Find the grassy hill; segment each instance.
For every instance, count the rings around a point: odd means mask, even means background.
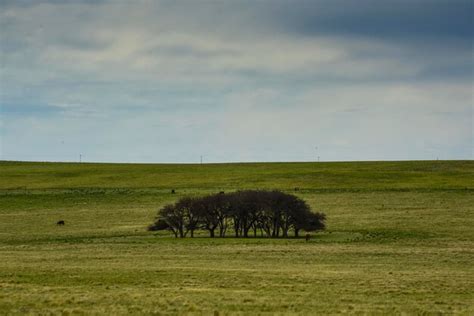
[[[37,189],[106,188],[127,188],[132,189],[143,188],[166,189],[174,188],[189,189],[215,189],[219,188],[234,189],[263,187],[267,188],[292,189],[296,187],[304,189],[342,189],[346,190],[365,189],[371,190],[382,189],[454,189],[473,188],[474,166],[473,161],[409,161],[405,162],[336,162],[304,163],[246,163],[224,164],[121,164],[0,162],[2,177],[0,181],[0,189],[15,189],[20,188]]]
[[[176,164],[116,164],[0,162],[0,314],[79,313],[129,314],[134,313],[182,314],[275,313],[325,314],[342,312],[395,314],[404,313],[443,313],[474,314],[474,206],[474,161],[408,161],[403,162],[269,163],[182,165]],[[147,232],[145,227],[151,223],[159,207],[182,196],[236,190],[244,188],[276,188],[296,194],[309,202],[313,209],[328,214],[328,230],[318,234],[308,243],[300,239],[220,239],[200,238],[177,240],[166,234]],[[54,225],[59,218],[66,221],[64,228]]]

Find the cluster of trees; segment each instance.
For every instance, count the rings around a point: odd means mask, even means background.
[[[160,209],[154,223],[149,226],[149,230],[169,230],[177,237],[185,237],[189,234],[192,238],[196,230],[204,229],[209,232],[210,237],[225,237],[227,232],[232,231],[235,237],[261,236],[272,237],[288,237],[290,232],[294,233],[295,237],[299,236],[301,229],[307,232],[325,229],[325,214],[311,212],[310,208],[305,201],[293,195],[279,191],[251,190],[246,190],[229,193],[221,193],[198,197],[185,197],[172,204],[167,205]]]

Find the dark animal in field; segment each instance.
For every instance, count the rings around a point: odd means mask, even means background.
[[[310,240],[311,236],[308,232],[305,236],[306,243],[307,242]]]
[[[299,187],[295,187],[294,190],[295,191],[299,191],[301,189]]]
[[[173,190],[172,188],[171,193],[171,194],[175,194],[176,193],[174,188]]]
[[[220,191],[219,194],[225,194],[225,192],[224,191]]]
[[[59,226],[61,226],[65,225],[65,221],[63,220],[59,220],[56,224]]]

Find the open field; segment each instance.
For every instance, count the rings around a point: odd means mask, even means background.
[[[337,313],[376,314],[474,314],[474,161],[420,161],[414,162],[281,163],[192,165],[106,164],[32,163],[0,162],[0,314],[139,314],[211,314],[217,311],[221,314],[333,314]],[[328,214],[327,231],[318,234],[308,243],[301,239],[228,238],[214,239],[205,237],[176,239],[166,234],[145,231],[161,206],[182,196],[243,189],[279,189],[296,194],[309,202],[313,209]],[[64,228],[54,225],[59,218],[66,221]],[[176,189],[177,194],[170,194],[170,189]]]

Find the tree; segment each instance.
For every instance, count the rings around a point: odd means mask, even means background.
[[[244,190],[226,194],[222,193],[207,195],[202,197],[194,198],[186,197],[179,200],[174,204],[169,204],[160,209],[155,223],[149,227],[149,230],[171,230],[176,237],[185,237],[189,231],[192,238],[196,229],[204,229],[209,232],[210,237],[215,237],[215,231],[219,228],[219,237],[224,237],[229,227],[233,227],[236,237],[249,237],[249,231],[253,230],[254,238],[259,230],[268,237],[276,238],[281,237],[288,238],[291,230],[295,232],[295,237],[299,236],[299,230],[312,231],[325,229],[325,215],[321,213],[312,213],[308,204],[297,196],[276,190],[271,191],[261,190]]]
[[[175,205],[175,209],[176,208],[183,218],[185,229],[190,232],[191,237],[194,237],[194,232],[198,227],[200,219],[200,215],[198,210],[196,206],[197,200],[189,197],[181,198]]]
[[[185,220],[185,214],[183,213],[183,209],[177,208],[176,205],[169,204],[164,206],[159,212],[159,217],[158,215],[157,223],[161,221],[165,222],[170,230],[174,233],[175,237],[185,238],[187,231]]]
[[[324,213],[313,213],[309,211],[307,211],[300,217],[297,218],[299,219],[295,223],[294,232],[295,230],[295,237],[298,237],[298,232],[302,229],[308,232],[311,232],[325,229],[325,221],[326,217]]]
[[[154,223],[148,226],[148,230],[151,231],[157,231],[170,229],[169,225],[163,219],[159,218],[154,222]]]
[[[203,228],[209,231],[210,237],[215,238],[215,230],[219,224],[218,207],[216,200],[213,195],[209,195],[204,197],[197,199],[195,203],[196,210],[199,215],[200,220]]]

